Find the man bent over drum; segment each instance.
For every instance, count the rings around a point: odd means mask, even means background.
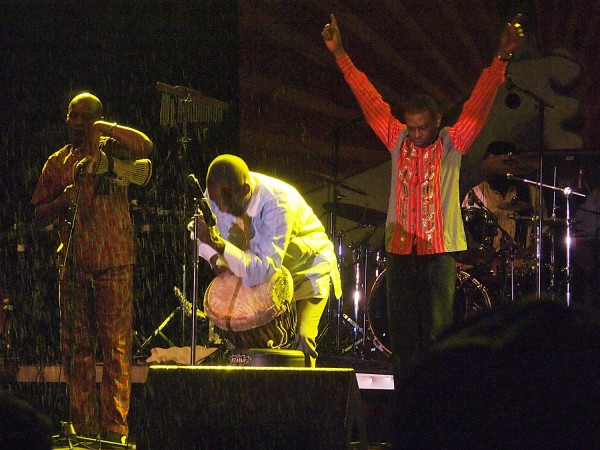
[[[280,180],[250,171],[246,163],[239,157],[232,155],[219,155],[209,166],[206,180],[208,200],[217,220],[216,226],[210,227],[203,220],[199,220],[197,233],[200,241],[200,254],[215,268],[224,266],[243,280],[245,286],[256,286],[266,283],[285,267],[291,273],[294,286],[293,300],[296,306],[297,320],[293,348],[300,350],[305,354],[306,366],[315,367],[317,358],[316,343],[319,322],[328,301],[331,283],[337,298],[341,297],[341,286],[334,247],[320,221],[298,191],[290,185]]]

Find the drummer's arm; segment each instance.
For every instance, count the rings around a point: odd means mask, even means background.
[[[291,238],[291,226],[294,213],[293,208],[280,201],[273,201],[265,204],[259,215],[265,218],[261,225],[256,227],[260,232],[255,234],[250,243],[250,250],[243,251],[230,243],[226,242],[223,255],[228,264],[231,271],[236,275],[243,278],[246,285],[255,286],[269,280],[281,267],[286,250]]]

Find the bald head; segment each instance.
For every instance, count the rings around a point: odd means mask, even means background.
[[[240,158],[236,156],[228,154],[224,154],[215,158],[210,165],[207,172],[207,186],[210,198],[216,203],[221,210],[239,217],[245,212],[248,206],[252,193],[249,168],[245,162]]]
[[[102,118],[103,114],[103,107],[101,101],[95,96],[89,93],[81,93],[73,98],[69,104],[66,122],[71,132],[72,141],[75,146],[80,146],[91,133],[94,122]]]
[[[94,119],[100,119],[103,114],[103,106],[99,98],[92,94],[87,92],[76,95],[71,101],[68,108],[68,112],[70,112],[78,105],[85,106],[86,110],[90,111],[94,115]]]
[[[246,163],[240,158],[234,155],[228,154],[222,154],[224,155],[217,156],[211,163],[208,169],[207,176],[207,187],[209,188],[218,184],[223,184],[233,188],[238,188],[240,187],[249,180],[249,169]]]

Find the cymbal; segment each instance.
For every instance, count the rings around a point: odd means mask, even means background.
[[[492,155],[485,159],[482,164],[483,169],[490,173],[498,175],[505,175],[509,173],[515,175],[523,175],[535,171],[539,166],[538,161],[532,156],[523,156],[510,153],[505,155]]]
[[[548,226],[550,228],[559,228],[567,226],[567,220],[563,218],[549,217],[551,218],[546,218],[542,219],[542,225]],[[538,223],[540,217],[536,216],[523,216],[515,215],[512,219],[516,220],[534,223]],[[571,224],[575,224],[579,222],[574,219],[571,219]]]
[[[386,219],[386,213],[381,211],[364,206],[345,203],[337,203],[336,212],[337,216],[353,221],[365,226],[378,226],[384,223]],[[322,205],[324,209],[329,212],[333,212],[334,202],[327,202]]]
[[[549,227],[550,228],[557,228],[555,229],[566,227],[568,223],[567,219],[561,218],[551,218],[553,217],[545,219],[542,220],[542,224]],[[573,219],[571,219],[571,224],[573,224],[577,223],[577,221]]]
[[[503,202],[498,205],[499,209],[522,213],[529,211],[531,208],[531,206],[527,201],[513,200],[508,202]]]
[[[345,183],[340,180],[338,180],[331,176],[317,172],[307,170],[306,173],[322,179],[331,185],[338,186],[350,191],[363,195],[368,195],[367,192],[355,187],[349,185]]]

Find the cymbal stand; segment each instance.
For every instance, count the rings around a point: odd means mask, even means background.
[[[556,242],[554,229],[550,234],[550,260],[549,264],[550,274],[549,285],[549,289],[554,297],[556,290],[556,250],[555,248]],[[550,219],[555,220],[556,218],[556,212],[558,208],[557,206],[556,195],[557,191],[553,189],[552,202],[552,213]],[[554,167],[553,174],[553,186],[557,186],[557,169],[558,168]]]
[[[338,186],[346,187],[338,180],[339,168],[339,157],[340,135],[341,130],[347,126],[363,119],[362,115],[336,127],[332,132],[333,138],[333,143],[332,148],[333,154],[332,163],[333,169],[332,177],[328,177],[327,183],[333,186],[332,193],[332,206],[329,216],[329,229],[331,241],[337,246],[338,266],[341,281],[343,286],[343,233],[339,234],[337,230],[337,207],[338,203],[344,196],[338,192]],[[334,343],[336,352],[342,353],[341,344],[341,335],[343,300],[343,295],[339,299],[335,297],[334,289],[330,289],[328,313],[328,327],[333,322],[335,326],[335,330]],[[336,315],[333,321],[331,315]]]
[[[566,248],[566,265],[565,269],[566,279],[566,285],[565,298],[568,306],[570,305],[571,297],[571,282],[572,274],[570,257],[571,255],[571,239],[572,220],[570,216],[570,197],[573,195],[582,197],[586,197],[586,194],[573,191],[569,186],[562,188],[517,177],[511,174],[507,174],[507,178],[512,179],[533,185],[538,186],[541,198],[542,187],[555,191],[559,191],[564,194],[566,202],[566,234],[565,238]],[[539,260],[538,262],[538,269],[542,267]],[[543,223],[541,218],[539,218],[539,223]],[[540,239],[541,235],[537,237]]]
[[[335,232],[335,240],[337,260],[338,270],[340,274],[340,281],[343,282],[343,268],[345,265],[345,252],[344,243],[345,235],[343,231],[340,230]],[[341,348],[340,325],[342,310],[342,300],[340,299],[334,302],[336,306],[335,316],[336,320],[336,328],[334,340],[335,340],[335,348],[338,352]],[[335,293],[330,293],[330,301],[334,301]]]

